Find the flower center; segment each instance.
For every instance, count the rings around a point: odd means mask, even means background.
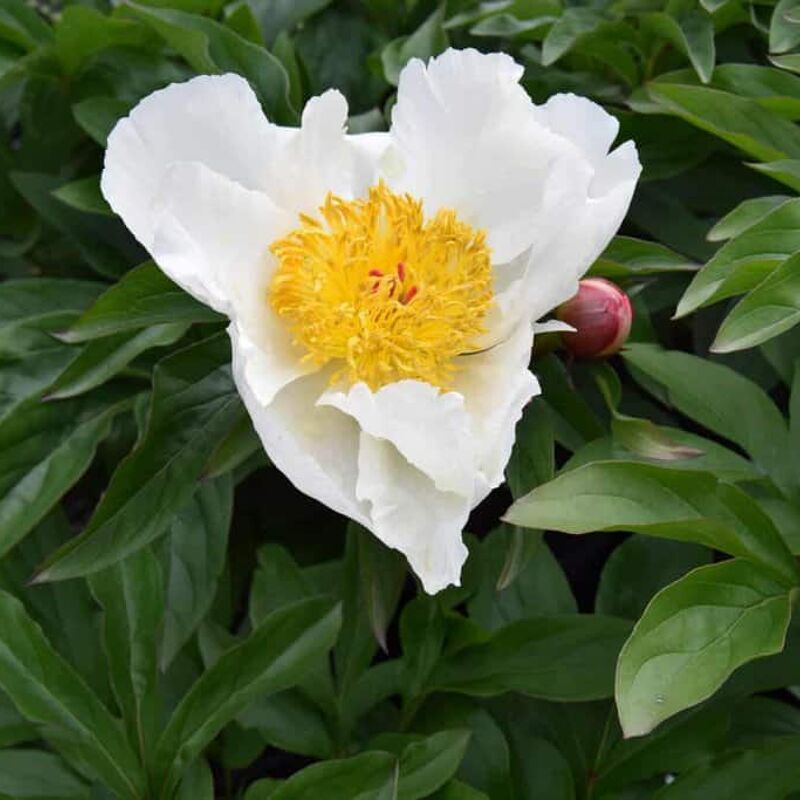
[[[460,221],[453,210],[442,209],[426,222],[420,200],[393,193],[382,182],[371,188],[366,199],[349,201],[330,194],[320,209],[321,220],[301,214],[301,225],[269,247],[279,260],[269,291],[269,299],[276,313],[287,322],[295,342],[306,349],[305,359],[319,366],[340,364],[331,381],[365,382],[373,390],[401,379],[419,379],[447,390],[456,367],[455,357],[474,349],[492,299],[490,252],[483,233]]]

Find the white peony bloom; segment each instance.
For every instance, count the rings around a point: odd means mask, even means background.
[[[102,182],[103,195],[163,271],[189,293],[229,317],[235,382],[270,459],[302,491],[368,528],[385,544],[402,551],[430,594],[457,583],[467,553],[461,534],[470,512],[502,479],[523,407],[540,389],[528,367],[535,322],[576,292],[577,282],[616,232],[627,210],[641,168],[632,142],[609,152],[619,124],[598,105],[575,95],[558,95],[537,107],[518,83],[524,70],[507,55],[450,50],[426,64],[414,59],[402,71],[390,132],[347,135],[347,101],[335,90],[308,102],[298,130],[271,125],[246,81],[237,75],[203,76],[156,91],[119,122],[109,137]]]

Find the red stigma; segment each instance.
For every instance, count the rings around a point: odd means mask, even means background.
[[[397,265],[397,274],[401,282],[405,281],[406,272],[406,268],[404,262],[400,261]]]
[[[384,275],[383,271],[382,271],[378,269],[371,269],[368,273],[369,276],[376,277],[383,277]]]
[[[412,286],[406,292],[401,299],[401,304],[407,304],[417,295],[418,291],[418,286]]]

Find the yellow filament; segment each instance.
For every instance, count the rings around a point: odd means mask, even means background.
[[[453,210],[441,209],[426,222],[420,200],[393,193],[382,182],[370,189],[366,199],[349,201],[329,194],[320,210],[321,220],[302,214],[300,226],[269,247],[279,262],[269,288],[269,300],[277,314],[286,321],[295,342],[306,350],[304,358],[318,365],[339,364],[331,382],[365,382],[373,390],[402,379],[420,379],[447,390],[452,380],[456,356],[474,349],[492,299],[490,253],[484,233],[459,220]]]

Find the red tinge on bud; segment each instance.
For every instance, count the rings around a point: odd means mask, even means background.
[[[580,281],[577,294],[558,308],[557,318],[575,328],[575,332],[566,332],[561,335],[566,349],[578,358],[599,358],[612,355],[621,349],[628,337],[633,319],[633,311],[628,295],[613,283],[602,278],[590,278]]]

